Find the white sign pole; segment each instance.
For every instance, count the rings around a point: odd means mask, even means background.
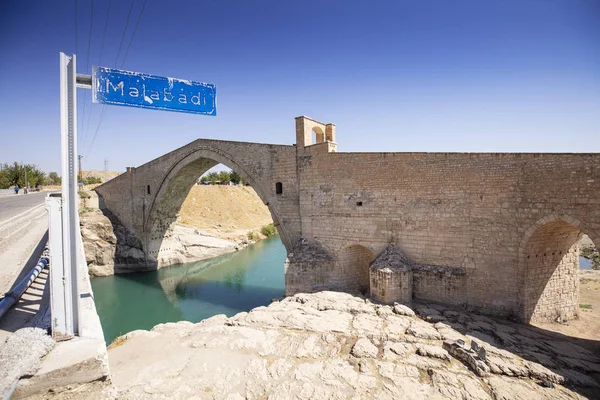
[[[61,153],[62,175],[62,228],[63,282],[64,282],[62,295],[64,299],[65,321],[64,332],[55,332],[53,336],[71,337],[80,333],[79,320],[78,259],[77,255],[78,243],[78,230],[77,178],[78,168],[76,159],[77,153],[76,72],[76,55],[69,56],[60,52],[60,99],[61,121]],[[52,295],[57,301],[60,294],[56,293]]]

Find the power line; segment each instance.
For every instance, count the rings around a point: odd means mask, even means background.
[[[93,28],[94,0],[92,0],[91,4],[90,27],[88,39],[88,51],[86,63],[86,67],[84,73],[88,73],[89,69],[89,63],[91,52],[91,41]],[[92,112],[91,105],[90,103],[90,109],[88,115],[87,123],[85,129],[82,133],[83,133],[82,138],[82,144],[87,136],[89,131]],[[85,96],[84,101],[84,111],[85,109],[85,105],[87,101],[87,96]]]
[[[106,112],[108,108],[106,104],[104,104],[103,107],[98,124],[93,137],[89,150],[87,154],[88,156],[90,155],[92,150],[93,150],[93,146],[99,130],[100,128]]]
[[[90,55],[91,49],[91,42],[93,26],[94,2],[94,0],[91,0],[90,23],[89,33],[88,38],[88,47],[87,52],[86,65],[84,73],[88,73]],[[83,124],[85,120],[85,116],[87,101],[87,96],[84,96],[82,115],[82,127],[83,129]],[[85,136],[89,127],[89,122],[91,115],[91,109],[88,118],[88,123],[86,126],[86,130],[81,133],[80,137],[82,144],[85,140]]]
[[[78,48],[78,0],[75,0],[75,43],[76,45],[75,54],[77,54]]]
[[[141,10],[136,23],[133,33],[131,37],[124,57],[121,66],[122,69],[130,49],[132,43],[135,36],[142,16],[144,12],[147,1],[148,0],[144,0],[144,2]]]
[[[91,48],[91,41],[93,28],[93,24],[94,4],[94,0],[91,0],[91,7],[90,22],[90,26],[88,38],[88,50],[86,62],[86,70],[83,72],[87,73],[88,71],[89,63]]]
[[[98,65],[102,65],[102,59],[103,51],[107,29],[112,4],[112,0],[110,0],[107,11],[103,33],[102,37],[100,53]],[[90,148],[90,152],[100,126],[107,108],[108,107],[104,104],[100,115],[99,122],[97,127]],[[88,121],[88,125],[86,131],[89,131],[89,118]],[[88,154],[89,156],[89,151]]]
[[[78,54],[78,0],[75,0],[75,50],[75,54]],[[81,132],[83,124],[81,120],[77,122],[79,122],[79,127],[77,133],[79,141],[81,138]],[[80,109],[83,107],[79,106],[80,103],[78,103],[78,107]]]
[[[124,57],[122,62],[121,67],[123,66],[136,33],[142,16],[145,9],[146,4],[147,0],[144,0],[143,6],[137,19],[135,27],[131,37]],[[122,47],[125,37],[131,14],[135,1],[136,0],[132,0],[127,17],[125,26],[115,62],[115,68],[116,68],[118,60]],[[101,126],[104,118],[108,109],[106,104],[104,104],[101,113],[99,121],[95,132],[88,152],[88,156],[92,152],[94,143]]]
[[[111,6],[112,4],[112,0],[109,1],[108,9],[106,17],[104,30],[102,38],[100,54],[99,61],[98,65],[101,65],[101,62],[103,53],[103,49],[105,41],[105,37],[106,35],[109,18]]]
[[[131,14],[135,1],[136,0],[132,0],[131,6],[130,6],[126,21],[126,22],[122,37],[119,47],[116,59],[115,60],[114,67],[116,68],[119,56],[121,52],[122,47],[129,22]]]

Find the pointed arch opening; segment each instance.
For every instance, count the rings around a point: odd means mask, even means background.
[[[270,201],[269,193],[273,190],[262,187],[259,180],[246,170],[236,161],[219,151],[211,148],[200,148],[188,154],[173,165],[156,190],[156,196],[150,197],[148,203],[144,208],[144,222],[142,243],[146,252],[157,259],[159,265],[173,264],[178,262],[173,257],[171,245],[179,212],[185,200],[193,186],[198,184],[201,177],[212,168],[220,164],[233,171],[239,176],[241,181],[248,184],[268,208],[273,222],[279,231],[280,239],[288,250],[289,240],[285,227],[280,224],[275,201]]]
[[[521,286],[520,291],[521,317],[524,322],[531,323],[563,321],[571,319],[578,315],[579,311],[580,283],[579,278],[580,258],[579,243],[580,239],[586,230],[582,230],[582,225],[579,221],[566,217],[556,217],[541,220],[529,231],[520,248],[520,260]]]

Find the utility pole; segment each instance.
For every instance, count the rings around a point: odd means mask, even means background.
[[[104,163],[104,171],[107,172],[108,172],[108,158],[105,158]]]
[[[78,164],[79,174],[78,181],[81,182],[82,182],[82,161],[81,161],[83,157],[82,155],[78,155]]]

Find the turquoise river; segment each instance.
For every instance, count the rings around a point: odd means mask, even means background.
[[[246,311],[261,305],[268,305],[272,299],[284,296],[284,262],[287,254],[278,236],[263,241],[239,251],[208,260],[165,268],[155,271],[95,278],[91,280],[97,309],[103,328],[106,342],[110,343],[117,337],[132,330],[141,329],[148,330],[159,323],[185,320],[195,322],[219,314],[233,315],[239,312]]]

